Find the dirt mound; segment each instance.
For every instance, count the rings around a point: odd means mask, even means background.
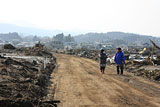
[[[43,107],[47,106],[48,107],[53,106],[55,105],[54,101],[53,101],[49,99],[45,99],[48,93],[48,87],[50,84],[50,76],[54,69],[56,65],[56,59],[50,54],[46,52],[48,54],[44,54],[41,51],[42,55],[43,56],[47,57],[48,63],[47,61],[46,65],[44,69],[44,62],[42,61],[36,60],[38,61],[32,60],[34,61],[29,61],[26,59],[10,58],[0,57],[0,107],[32,107],[36,106]],[[49,54],[49,58],[48,56]]]

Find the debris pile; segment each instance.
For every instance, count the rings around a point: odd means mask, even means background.
[[[93,50],[79,49],[70,49],[72,50],[67,50],[66,49],[65,54],[75,55],[76,56],[83,57],[95,60],[96,61],[98,61],[98,57],[99,51],[97,50]],[[58,53],[59,53],[59,52],[58,51]]]
[[[144,77],[149,79],[154,80],[160,81],[160,70],[156,70],[158,69],[152,71],[151,69],[151,71],[143,69],[139,69],[135,75]]]
[[[5,49],[15,50],[16,49],[13,45],[9,44],[5,44],[4,46],[4,50]]]
[[[48,57],[52,57],[52,54],[48,52],[47,53],[47,48],[43,47],[45,46],[39,43],[37,43],[37,45],[36,43],[34,47],[30,47],[17,49],[17,52],[22,53],[27,56],[32,56],[30,55],[35,56],[39,56]]]
[[[78,56],[87,58],[92,59],[96,61],[98,61],[98,54],[100,53],[94,50],[87,50],[80,52],[78,55]]]
[[[48,93],[48,89],[47,88],[50,84],[50,76],[54,69],[56,65],[56,61],[55,57],[51,54],[47,52],[42,50],[43,52],[40,51],[39,46],[38,47],[34,46],[36,47],[30,48],[32,50],[24,49],[30,51],[26,54],[31,55],[35,55],[35,58],[38,52],[38,56],[43,56],[42,59],[44,60],[38,60],[40,59],[34,60],[30,59],[20,58],[0,57],[0,107],[32,107],[36,106],[41,107],[53,107],[55,104],[53,100],[49,99],[45,99]],[[47,61],[43,61],[46,60],[47,58]]]
[[[139,76],[152,80],[160,81],[160,69],[157,65],[157,67],[155,67],[148,61],[137,62],[135,61],[129,61],[128,63],[127,61],[126,67],[125,67],[128,72],[134,73],[134,75]]]

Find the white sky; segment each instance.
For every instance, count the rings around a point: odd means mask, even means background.
[[[135,33],[150,35],[160,36],[160,0],[0,0],[0,23],[9,23],[24,26],[36,27],[46,29],[55,29],[73,31],[83,31],[92,32],[90,31],[98,32],[119,31]]]

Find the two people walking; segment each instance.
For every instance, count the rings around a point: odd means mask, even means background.
[[[121,49],[122,48],[117,48],[114,60],[117,65],[117,74],[121,74],[123,75],[123,67],[125,63],[125,59],[124,54]],[[107,62],[106,58],[107,60],[107,55],[105,53],[104,49],[102,48],[99,57],[100,55],[100,69],[102,74],[104,74],[105,69],[106,65],[106,60]],[[121,70],[121,73],[120,72]]]

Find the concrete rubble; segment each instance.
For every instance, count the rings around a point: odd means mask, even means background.
[[[2,54],[1,52],[0,61],[0,107],[35,107],[33,106],[42,107],[52,107],[57,105],[55,104],[59,102],[60,101],[55,101],[51,98],[46,98],[48,94],[48,88],[51,83],[50,80],[51,73],[52,73],[56,65],[56,58],[46,51],[44,46],[40,44],[30,48],[16,49],[15,53],[4,53],[5,51],[4,49]]]

